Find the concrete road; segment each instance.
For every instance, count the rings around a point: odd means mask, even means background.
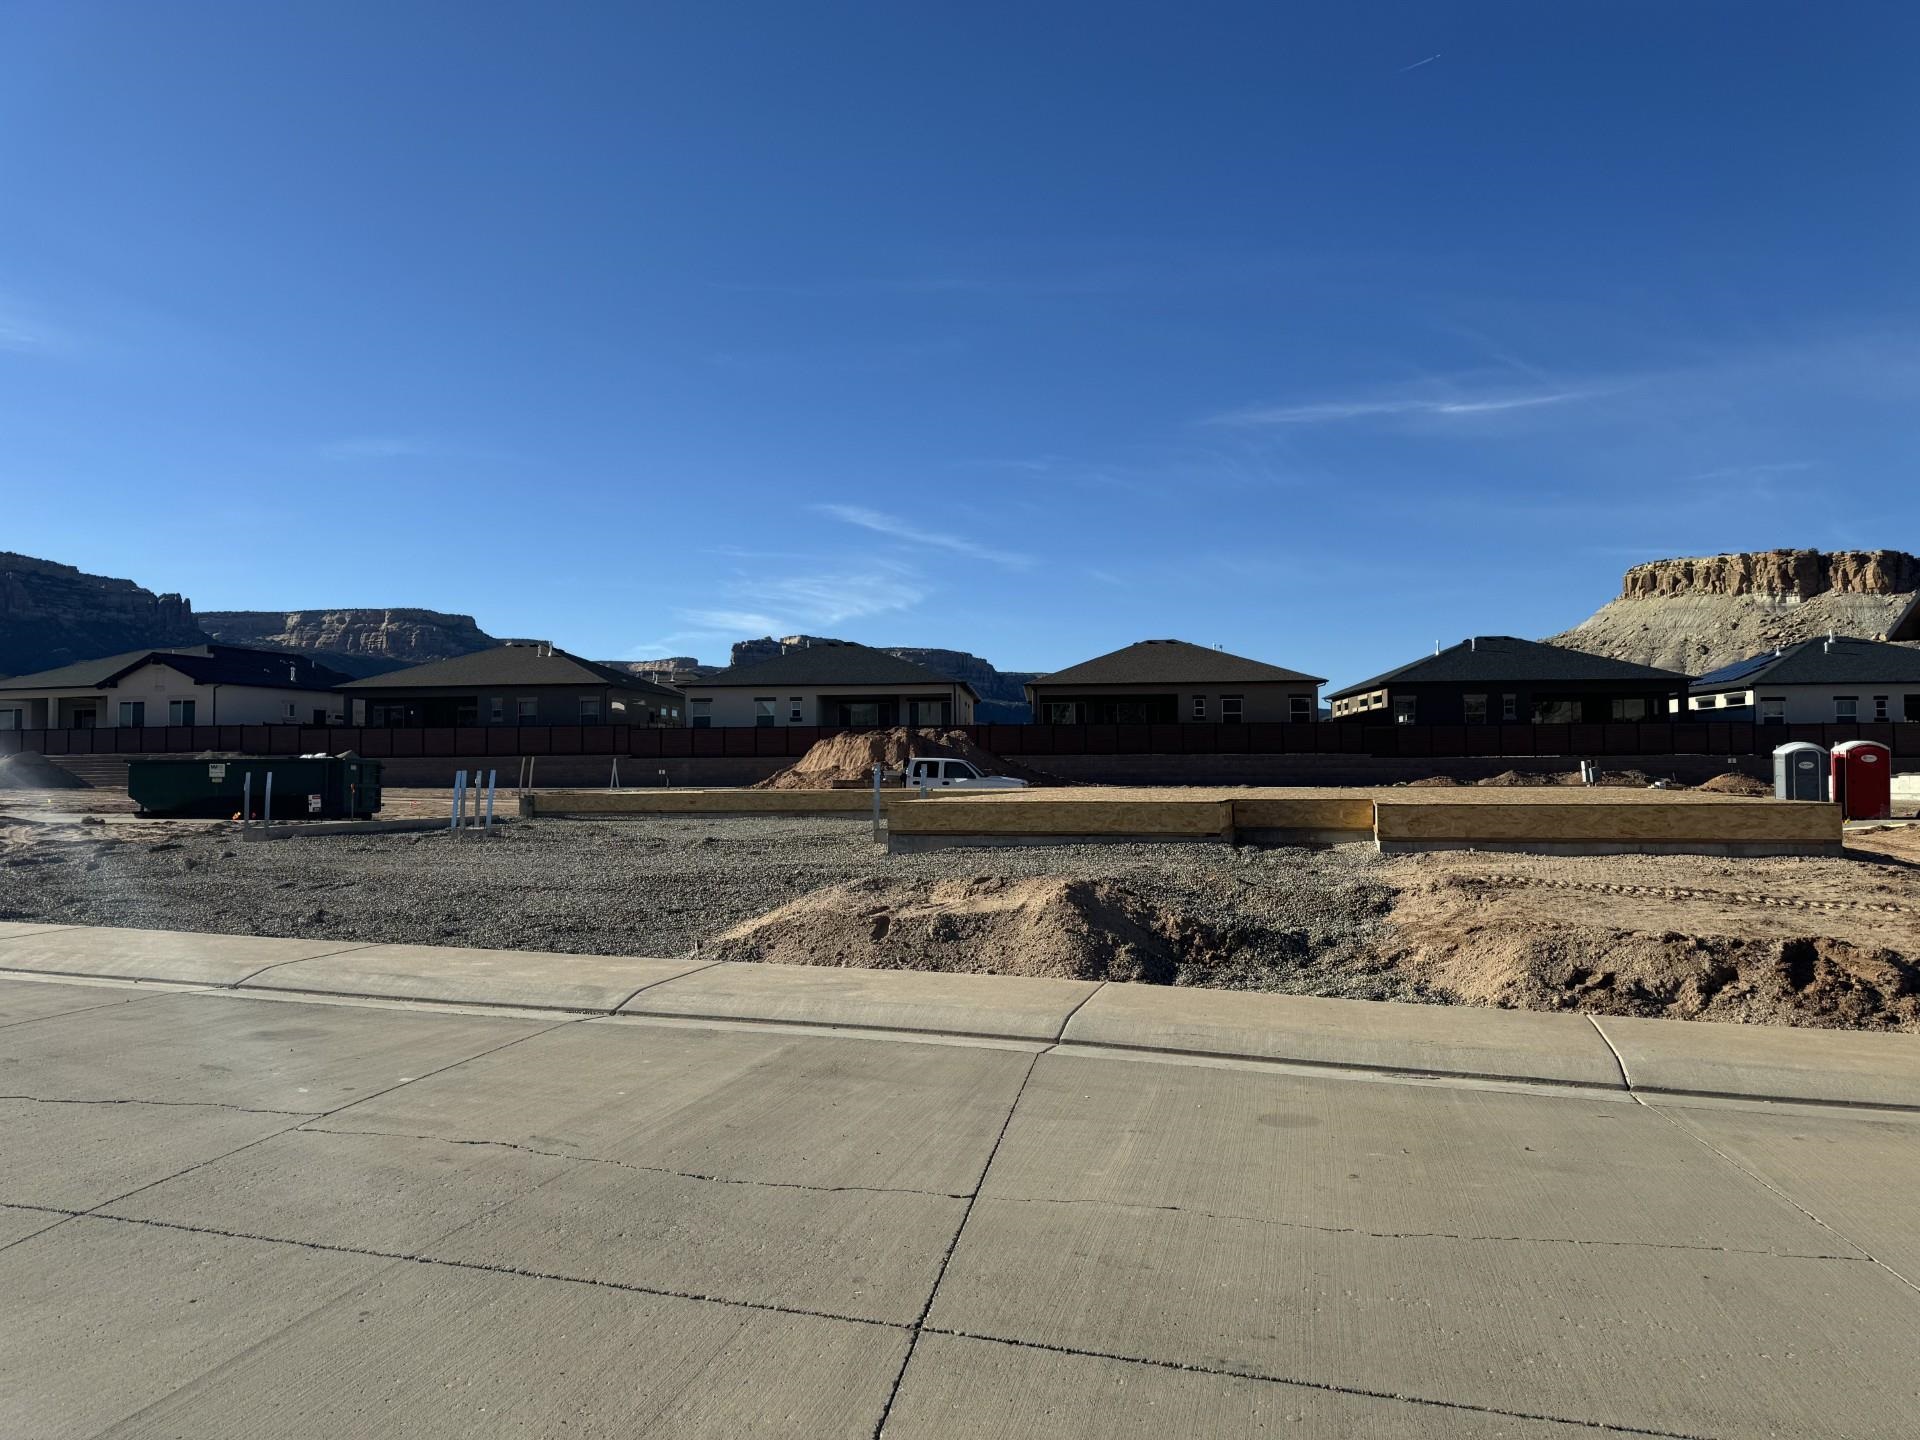
[[[1909,1109],[1779,1104],[1397,1074],[1377,1023],[1364,1038],[1383,1068],[1336,1070],[1054,1043],[643,1015],[593,1016],[15,976],[0,993],[0,1436],[76,1437],[1010,1437],[1908,1437],[1920,1430],[1920,1115]],[[1032,993],[1013,990],[1017,1024],[1031,1027]],[[1316,1047],[1338,1025],[1314,1009]],[[1464,1033],[1486,1053],[1485,1013]]]

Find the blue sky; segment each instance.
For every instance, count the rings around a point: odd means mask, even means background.
[[[1915,177],[1920,11],[1906,3],[1044,4],[123,3],[7,0],[0,21],[0,545],[188,594],[199,609],[411,604],[472,613],[494,634],[541,636],[597,657],[699,654],[772,629],[974,650],[1006,668],[1053,668],[1147,636],[1180,636],[1349,681],[1470,633],[1547,634],[1584,617],[1639,559],[1779,545],[1915,547],[1920,311]]]

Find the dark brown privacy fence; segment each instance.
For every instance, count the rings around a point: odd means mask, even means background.
[[[1764,755],[1791,739],[1827,745],[1861,737],[1889,745],[1896,757],[1920,758],[1920,724],[1759,725],[1739,722],[1636,722],[1562,725],[1365,725],[1348,723],[1103,725],[978,725],[965,728],[982,748],[1004,756],[1172,754],[1341,755],[1385,758],[1704,755],[1725,757]],[[666,729],[619,725],[545,725],[406,728],[278,725],[0,730],[0,754],[31,750],[51,756],[189,754],[209,751],[261,755],[353,752],[373,758],[582,755],[654,758],[794,758],[839,729],[820,727]]]

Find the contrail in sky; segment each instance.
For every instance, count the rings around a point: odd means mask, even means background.
[[[1437,51],[1435,54],[1413,64],[1402,68],[1398,73],[1406,73],[1411,70],[1432,63],[1442,57]]]

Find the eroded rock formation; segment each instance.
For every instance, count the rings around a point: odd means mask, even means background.
[[[197,623],[190,602],[178,594],[153,592],[129,580],[86,574],[75,567],[0,551],[0,674],[19,675],[145,647],[202,644],[208,638]]]

